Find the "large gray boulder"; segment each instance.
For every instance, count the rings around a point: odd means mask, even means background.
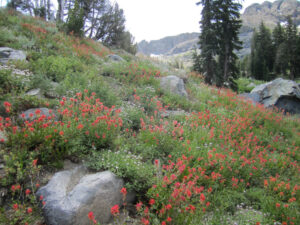
[[[26,60],[26,55],[24,51],[12,49],[13,48],[4,47],[0,47],[0,63],[6,64],[9,60]]]
[[[120,191],[123,186],[123,180],[117,178],[114,174],[109,171],[101,172],[93,174],[87,174],[87,170],[82,165],[73,169],[56,173],[52,178],[47,185],[39,189],[37,193],[38,198],[42,195],[44,198],[45,204],[43,208],[43,212],[47,225],[79,225],[90,224],[88,214],[91,210],[93,212],[96,220],[102,224],[110,222],[112,218],[110,211],[111,207],[117,204],[122,205],[122,196]]]
[[[171,92],[171,93],[185,97],[189,96],[188,95],[185,89],[185,87],[184,83],[182,79],[176,76],[170,75],[171,76],[163,77],[161,78],[160,85],[163,90]]]
[[[239,95],[239,96],[251,101],[252,104],[255,105],[260,102],[261,97],[259,96],[261,95],[255,92],[253,93],[243,93]]]
[[[295,82],[290,80],[286,80],[281,78],[279,78],[272,81],[258,86],[253,89],[250,94],[255,95],[260,97],[256,97],[255,100],[259,99],[259,103],[263,104],[266,107],[272,107],[274,106],[280,109],[293,114],[300,114],[300,85]]]

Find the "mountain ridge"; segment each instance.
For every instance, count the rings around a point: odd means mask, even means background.
[[[251,40],[254,29],[258,27],[262,20],[265,25],[271,29],[275,27],[277,23],[284,23],[286,16],[291,15],[292,19],[298,27],[300,24],[300,2],[296,0],[277,0],[272,3],[268,1],[266,1],[261,4],[255,3],[247,7],[244,12],[241,16],[243,23],[239,37],[242,42],[243,40],[243,49],[237,53],[240,57],[250,53]],[[158,40],[146,41],[144,40],[138,43],[138,51],[143,54],[148,55],[154,54],[157,55],[172,55],[186,52],[191,50],[197,46],[199,34],[201,33],[195,32],[191,33],[184,33],[177,35],[173,36],[169,36]]]

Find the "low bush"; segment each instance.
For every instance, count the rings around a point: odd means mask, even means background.
[[[81,63],[78,59],[59,56],[47,56],[49,57],[44,57],[39,59],[36,61],[32,62],[32,69],[35,73],[40,74],[46,75],[48,79],[52,80],[53,81],[60,82],[64,80],[67,76],[72,76],[72,75],[77,73],[84,72],[84,69]]]
[[[99,171],[100,170],[109,170],[116,174],[119,177],[123,178],[125,182],[125,187],[129,190],[133,190],[140,194],[145,193],[151,185],[154,177],[154,166],[148,163],[143,162],[141,157],[133,154],[129,151],[125,149],[120,149],[122,150],[116,151],[107,150],[100,152],[93,152],[91,155],[87,164],[89,168]]]

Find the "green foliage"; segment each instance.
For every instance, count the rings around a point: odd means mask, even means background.
[[[200,22],[201,26],[201,34],[199,37],[199,43],[201,52],[199,56],[194,55],[194,68],[199,70],[197,72],[204,74],[206,83],[211,84],[215,84],[218,86],[229,86],[233,88],[235,87],[234,80],[238,74],[238,69],[236,65],[237,57],[234,51],[241,49],[241,42],[239,41],[238,34],[241,24],[239,11],[241,7],[240,3],[236,1],[203,1],[198,2],[203,6],[202,13],[202,18]]]
[[[271,34],[270,32],[265,26],[262,21],[258,32],[254,32],[251,49],[251,73],[254,78],[260,80],[270,80],[273,78],[271,72],[272,74],[274,62],[274,50],[272,44]]]
[[[105,105],[109,107],[116,106],[120,105],[121,102],[119,97],[116,92],[116,89],[112,88],[112,82],[110,83],[106,81],[103,78],[99,77],[95,77],[97,78],[93,79],[89,88],[89,89],[91,92],[95,92],[96,94],[95,96],[100,99],[103,103]]]
[[[139,131],[139,130],[141,127],[141,119],[145,119],[145,113],[140,108],[128,106],[125,106],[125,110],[124,108],[120,115],[122,117],[123,121],[123,129],[127,129],[135,131]]]
[[[275,27],[271,35],[270,31],[267,29],[263,23],[260,26],[258,31],[253,34],[251,49],[251,73],[254,78],[261,80],[270,80],[275,78],[275,76],[283,76],[287,77],[289,72],[289,79],[294,80],[297,76],[300,66],[299,61],[300,53],[298,45],[299,39],[297,35],[297,31],[296,26],[291,19],[291,17],[287,17],[287,25],[283,27],[279,24]]]
[[[83,36],[84,20],[84,9],[80,7],[79,0],[75,0],[74,7],[71,9],[69,11],[68,15],[69,15],[67,20],[65,24],[65,27],[67,34],[73,34],[76,36]]]
[[[3,69],[1,70],[0,71],[0,101],[6,94],[10,93],[19,94],[25,87],[24,81],[23,83],[22,81],[22,77],[19,76],[11,73],[13,72],[10,70]]]
[[[251,92],[251,91],[255,86],[259,85],[263,83],[263,81],[261,81],[253,79],[244,78],[240,78],[236,80],[238,87],[238,92],[240,93]],[[253,85],[254,83],[254,86]]]
[[[124,178],[125,182],[125,187],[129,190],[133,190],[139,193],[143,193],[151,186],[154,172],[154,168],[151,164],[143,162],[141,157],[133,154],[129,151],[125,149],[120,150],[115,152],[110,150],[107,150],[100,153],[98,152],[93,152],[87,163],[88,167],[95,170],[109,170],[116,174],[119,177]]]
[[[158,86],[159,81],[155,78],[159,78],[161,76],[160,72],[156,67],[149,63],[150,62],[144,61],[146,62],[136,62],[138,63],[125,62],[111,63],[104,65],[102,69],[101,67],[101,72],[103,76],[111,76],[116,78],[120,81],[128,84],[133,83],[140,85],[149,85]]]
[[[39,74],[46,75],[47,78],[53,81],[61,82],[62,81],[68,76],[72,76],[74,74],[81,72],[83,72],[83,66],[79,60],[75,58],[72,58],[60,56],[47,56],[49,57],[44,57],[39,59],[36,61],[32,62],[32,68],[34,72]]]

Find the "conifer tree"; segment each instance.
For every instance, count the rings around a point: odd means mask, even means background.
[[[241,42],[239,41],[238,34],[241,24],[239,10],[241,9],[241,5],[236,0],[201,0],[198,4],[203,5],[202,14],[202,18],[200,22],[201,26],[201,33],[199,39],[199,43],[201,52],[199,57],[195,57],[196,59],[195,64],[202,64],[200,72],[204,73],[206,83],[215,84],[218,86],[224,86],[227,82],[232,87],[234,87],[233,79],[237,76],[238,72],[237,62],[237,57],[234,51],[241,49]]]
[[[285,31],[283,27],[282,27],[280,23],[278,23],[276,27],[274,29],[272,33],[273,46],[275,55],[274,68],[274,72],[276,75],[285,74],[287,66],[287,64],[285,54],[285,48],[286,50],[285,43]]]
[[[216,27],[214,21],[214,9],[215,5],[213,0],[202,0],[196,4],[198,5],[202,4],[203,8],[201,14],[202,14],[202,18],[200,22],[200,26],[201,32],[198,43],[200,47],[201,53],[199,56],[194,55],[194,68],[198,68],[198,72],[203,73],[205,78],[205,82],[209,84],[216,83],[216,62],[215,57],[217,53],[218,47],[217,49],[217,44]]]
[[[290,16],[287,19],[286,36],[285,35],[286,47],[286,53],[288,64],[289,71],[289,75],[290,79],[294,79],[296,75],[297,69],[299,62],[299,57],[297,53],[297,47],[298,49],[297,42],[298,42],[297,31],[296,25],[294,24]]]
[[[253,35],[251,49],[251,73],[254,78],[260,80],[269,80],[273,78],[272,74],[274,63],[274,51],[272,43],[271,35],[270,31],[266,28],[263,22],[262,22],[257,33],[256,30]]]
[[[239,10],[241,9],[241,5],[237,2],[230,0],[219,0],[215,2],[216,6],[215,9],[217,9],[216,14],[217,35],[219,40],[218,42],[219,46],[219,63],[218,61],[219,68],[219,79],[218,83],[221,87],[223,82],[228,82],[233,88],[233,79],[237,78],[239,71],[237,65],[237,60],[238,58],[233,50],[240,50],[242,42],[239,41],[238,33],[241,26],[241,23]]]

